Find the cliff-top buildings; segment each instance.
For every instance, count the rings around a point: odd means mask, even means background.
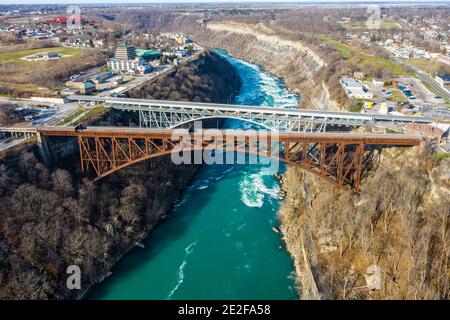
[[[136,48],[132,45],[128,44],[126,41],[122,43],[116,48],[115,57],[115,59],[122,60],[132,60],[136,58]]]
[[[144,74],[150,71],[151,67],[145,63],[145,60],[137,55],[136,48],[132,45],[125,41],[116,48],[115,57],[107,61],[107,65],[111,70],[119,73],[136,74]]]
[[[435,78],[436,82],[443,88],[450,92],[450,75],[437,75]]]
[[[368,91],[366,87],[361,84],[358,80],[351,78],[346,77],[342,77],[341,79],[340,77],[340,82],[347,95],[349,98],[362,99],[371,99],[373,98],[373,94],[369,91]]]

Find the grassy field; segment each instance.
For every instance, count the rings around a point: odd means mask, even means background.
[[[107,108],[103,106],[99,106],[90,110],[81,117],[80,122],[86,121],[104,112]]]
[[[387,20],[383,20],[381,23],[381,29],[393,30],[394,29],[404,29],[405,25],[403,23],[399,22],[392,21],[388,19]]]
[[[380,29],[391,30],[398,29],[402,29],[406,27],[403,23],[394,21],[390,19],[383,19],[380,24]],[[344,23],[342,23],[342,26],[347,29],[366,29],[367,27],[367,21],[365,20],[360,20],[356,21],[351,21]]]
[[[77,123],[73,123],[70,125],[75,125],[86,121],[91,119],[105,111],[107,108],[103,106],[99,106],[94,108],[87,111],[85,110],[87,109],[80,108],[76,110],[71,113],[65,118],[58,122],[56,125],[64,125],[68,124],[75,119],[80,116],[82,117],[75,122]]]
[[[408,61],[409,64],[426,72],[433,76],[434,76],[441,67],[444,65],[437,61],[425,59],[426,58],[410,58]]]
[[[68,123],[80,115],[84,112],[84,109],[81,108],[76,110],[70,114],[65,118],[58,122],[57,125],[63,125]]]
[[[74,74],[91,68],[95,66],[100,62],[106,62],[106,55],[95,49],[79,49],[60,47],[44,47],[36,49],[31,49],[22,45],[14,45],[0,46],[0,94],[4,94],[13,97],[29,97],[35,95],[41,95],[50,96],[57,95],[61,89],[69,74]],[[51,61],[30,61],[20,60],[24,57],[48,51],[56,52],[64,56],[64,58]]]
[[[327,36],[321,35],[317,37],[319,41],[324,42],[326,42],[330,44],[340,51],[344,59],[351,59],[349,58],[353,57],[353,53],[349,46],[334,40]]]
[[[340,51],[344,59],[349,59],[353,57],[354,56],[354,52],[350,49],[350,47],[346,45],[336,41],[330,39],[328,42],[329,43],[333,45],[334,47]]]
[[[48,47],[46,48],[33,49],[25,50],[21,50],[4,52],[0,52],[0,61],[8,63],[21,64],[27,64],[38,63],[40,62],[26,61],[20,59],[22,58],[31,55],[43,52],[47,52],[51,51],[63,55],[68,55],[73,56],[77,55],[81,53],[82,49],[74,49],[59,47]]]
[[[354,59],[358,68],[361,68],[368,64],[374,64],[382,66],[383,68],[387,68],[391,69],[394,76],[399,76],[408,74],[408,72],[400,65],[393,61],[378,56],[374,56],[360,51],[357,51],[349,46],[343,43],[334,40],[329,37],[325,36],[319,36],[318,39],[323,42],[327,42],[341,52],[343,58],[347,60],[350,59]]]
[[[406,101],[407,101],[407,99],[405,95],[399,90],[395,89],[392,90],[392,95],[388,100],[393,102]]]
[[[352,104],[351,108],[350,106],[350,111],[353,112],[360,113],[364,106],[364,101],[362,100],[357,100],[356,103]]]

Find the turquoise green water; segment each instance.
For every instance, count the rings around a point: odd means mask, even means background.
[[[146,248],[135,248],[114,267],[112,275],[92,290],[87,298],[94,299],[298,299],[295,288],[293,264],[283,245],[280,235],[272,231],[272,227],[279,224],[277,213],[280,200],[278,196],[279,186],[275,179],[259,165],[213,165],[203,167],[181,202],[174,208],[168,219],[157,226],[144,243]],[[225,52],[219,51],[239,72],[242,82],[242,89],[235,98],[235,103],[251,105],[266,105],[276,107],[293,107],[297,105],[298,97],[289,93],[280,80],[266,73],[258,67],[230,57]],[[249,126],[240,122],[230,121],[225,126],[234,128]]]

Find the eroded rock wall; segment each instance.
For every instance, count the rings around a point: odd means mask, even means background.
[[[285,175],[283,186],[287,196],[281,209],[282,229],[288,249],[294,258],[298,277],[301,284],[299,289],[301,298],[321,299],[449,299],[449,270],[448,266],[449,250],[450,185],[449,160],[438,161],[425,146],[409,149],[392,149],[384,151],[376,169],[364,182],[360,193],[344,192],[318,177],[294,167],[289,167]]]
[[[313,50],[299,41],[294,41],[275,34],[271,29],[262,25],[253,25],[231,22],[210,23],[200,32],[194,33],[194,39],[202,45],[213,48],[221,48],[227,50],[233,56],[261,66],[271,73],[283,79],[290,90],[302,96],[301,106],[305,108],[334,109],[339,109],[339,105],[332,100],[323,81],[315,82],[316,77],[325,65],[325,61]]]

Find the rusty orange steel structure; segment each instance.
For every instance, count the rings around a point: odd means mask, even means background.
[[[191,133],[187,131],[136,129],[131,129],[112,127],[94,127],[79,131],[64,127],[39,129],[40,134],[44,136],[70,136],[77,137],[79,146],[81,171],[85,174],[89,174],[98,180],[110,174],[135,163],[152,158],[167,155],[173,152],[186,152],[202,150],[222,150],[248,153],[271,158],[300,167],[329,181],[340,187],[349,188],[357,192],[361,185],[361,178],[371,159],[376,149],[392,146],[412,146],[420,144],[420,140],[417,136],[399,135],[365,134],[343,133],[297,133],[258,131],[235,131],[207,130]]]

